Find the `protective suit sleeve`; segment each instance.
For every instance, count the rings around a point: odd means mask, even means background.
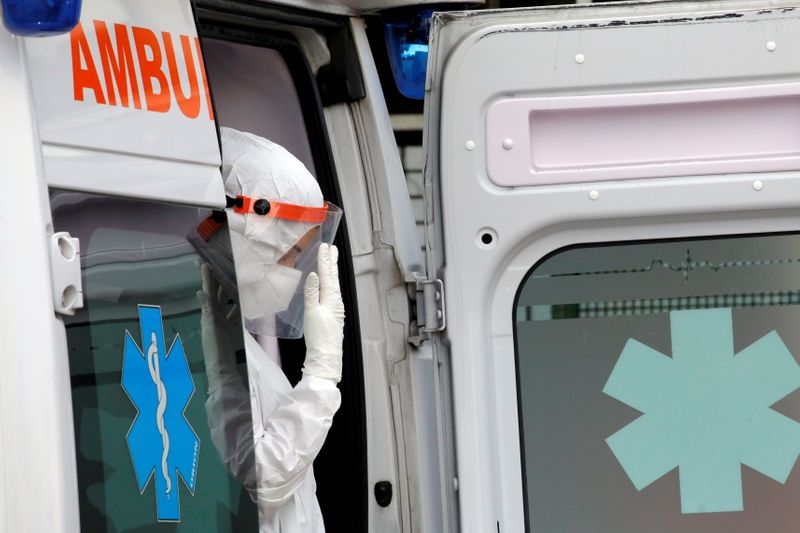
[[[233,339],[241,332],[241,322],[237,319],[238,315],[236,307],[229,299],[224,290],[207,265],[201,265],[202,289],[196,295],[201,307],[201,337],[209,394],[226,385],[237,382],[243,387],[240,377],[236,369],[235,354]]]
[[[336,247],[321,243],[318,253],[318,274],[310,273],[305,289],[305,336],[307,351],[301,381],[284,399],[281,405],[270,414],[264,412],[263,433],[256,436],[256,460],[259,482],[258,499],[262,507],[269,513],[282,506],[306,478],[306,474],[324,443],[334,415],[341,403],[340,393],[336,385],[341,379],[343,346],[344,307],[340,290],[337,263],[338,255]],[[256,394],[256,398],[263,398],[264,394]]]
[[[292,390],[279,366],[273,363],[251,335],[245,332],[245,345],[250,371],[250,392],[246,388],[235,367],[231,327],[241,328],[241,324],[229,319],[235,314],[225,311],[225,297],[210,297],[220,292],[211,273],[204,269],[204,291],[198,294],[202,308],[202,336],[209,386],[206,408],[213,442],[227,468],[248,490],[266,516],[271,516],[287,502],[307,479],[307,475],[328,434],[333,418],[341,403],[341,395],[336,385],[341,377],[343,327],[344,313],[335,265],[337,253],[324,245],[326,250],[320,250],[320,275],[315,288],[306,291],[306,320],[312,305],[311,330],[306,332],[307,351],[303,378]]]
[[[207,265],[201,265],[202,290],[196,294],[201,307],[201,337],[208,387],[205,407],[212,441],[221,459],[233,476],[241,482],[252,494],[256,487],[250,395],[236,368],[234,339],[242,330],[237,311]]]
[[[243,332],[248,359],[260,359],[252,363],[250,377],[252,394],[246,387],[235,366],[232,326],[241,330],[239,321],[226,319],[225,296],[216,297],[217,288],[213,275],[204,271],[204,291],[198,295],[203,313],[201,317],[204,355],[209,383],[208,397],[205,405],[212,441],[222,461],[234,477],[238,479],[269,516],[291,498],[301,484],[323,444],[341,401],[340,392],[333,380],[307,375],[292,390],[278,366],[266,360],[266,355],[250,334]]]
[[[233,477],[238,480],[248,491],[254,501],[258,483],[255,462],[255,447],[251,414],[250,395],[241,382],[231,383],[210,393],[206,401],[205,407],[208,419],[211,438],[223,464],[227,467]]]
[[[341,402],[340,392],[332,380],[305,375],[301,380],[284,398],[280,406],[271,413],[263,415],[261,433],[255,436],[256,469],[258,481],[257,498],[260,508],[269,516],[289,500],[303,482],[323,444],[332,423],[333,417]]]

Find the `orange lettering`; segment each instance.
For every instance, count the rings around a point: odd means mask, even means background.
[[[148,29],[134,26],[132,30],[137,54],[139,61],[147,110],[158,112],[167,112],[170,108],[170,92],[166,77],[161,67],[162,63],[162,57],[159,42],[155,33]],[[148,58],[147,48],[152,53],[152,58]],[[154,85],[154,80],[158,82],[158,93]]]
[[[184,35],[180,36],[181,45],[188,76],[190,94],[187,98],[183,92],[175,55],[170,34],[167,32],[162,32],[162,36],[164,44],[173,92],[181,110],[186,117],[193,119],[199,117],[201,101],[196,69],[191,49],[191,44],[188,36]]]
[[[73,75],[74,100],[79,101],[84,101],[84,91],[88,89],[94,92],[97,104],[107,104],[94,63],[86,36],[81,24],[79,23],[70,34]],[[84,63],[87,68],[82,68]]]
[[[135,107],[141,110],[141,104],[138,84],[129,40],[126,26],[114,23],[114,27],[117,49],[115,54],[106,23],[102,21],[94,20],[94,26],[97,38],[105,79],[106,90],[110,105],[116,105],[116,92],[119,92],[121,105],[129,108],[129,82]]]
[[[214,120],[214,114],[211,95],[208,82],[199,38],[195,37],[195,46],[198,57],[205,93],[209,119]]]

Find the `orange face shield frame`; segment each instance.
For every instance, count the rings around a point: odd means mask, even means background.
[[[226,197],[226,207],[233,208],[234,213],[243,214],[254,214],[286,220],[316,224],[322,224],[328,217],[330,205],[327,201],[322,207],[310,207],[272,201],[261,198],[240,195],[235,197]]]

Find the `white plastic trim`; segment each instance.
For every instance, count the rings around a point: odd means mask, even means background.
[[[73,237],[67,232],[57,232],[50,237],[50,252],[53,298],[54,307],[57,313],[64,315],[71,316],[84,305],[80,267],[80,246],[79,239]]]

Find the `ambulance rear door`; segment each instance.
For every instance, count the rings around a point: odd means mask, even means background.
[[[789,531],[799,521],[800,473],[794,466],[800,450],[799,336],[800,236],[800,11],[797,3],[780,1],[654,2],[439,14],[433,18],[426,107],[426,162],[429,275],[443,281],[447,328],[434,340],[439,378],[440,434],[448,463],[443,492],[452,531],[736,532],[741,531]]]

